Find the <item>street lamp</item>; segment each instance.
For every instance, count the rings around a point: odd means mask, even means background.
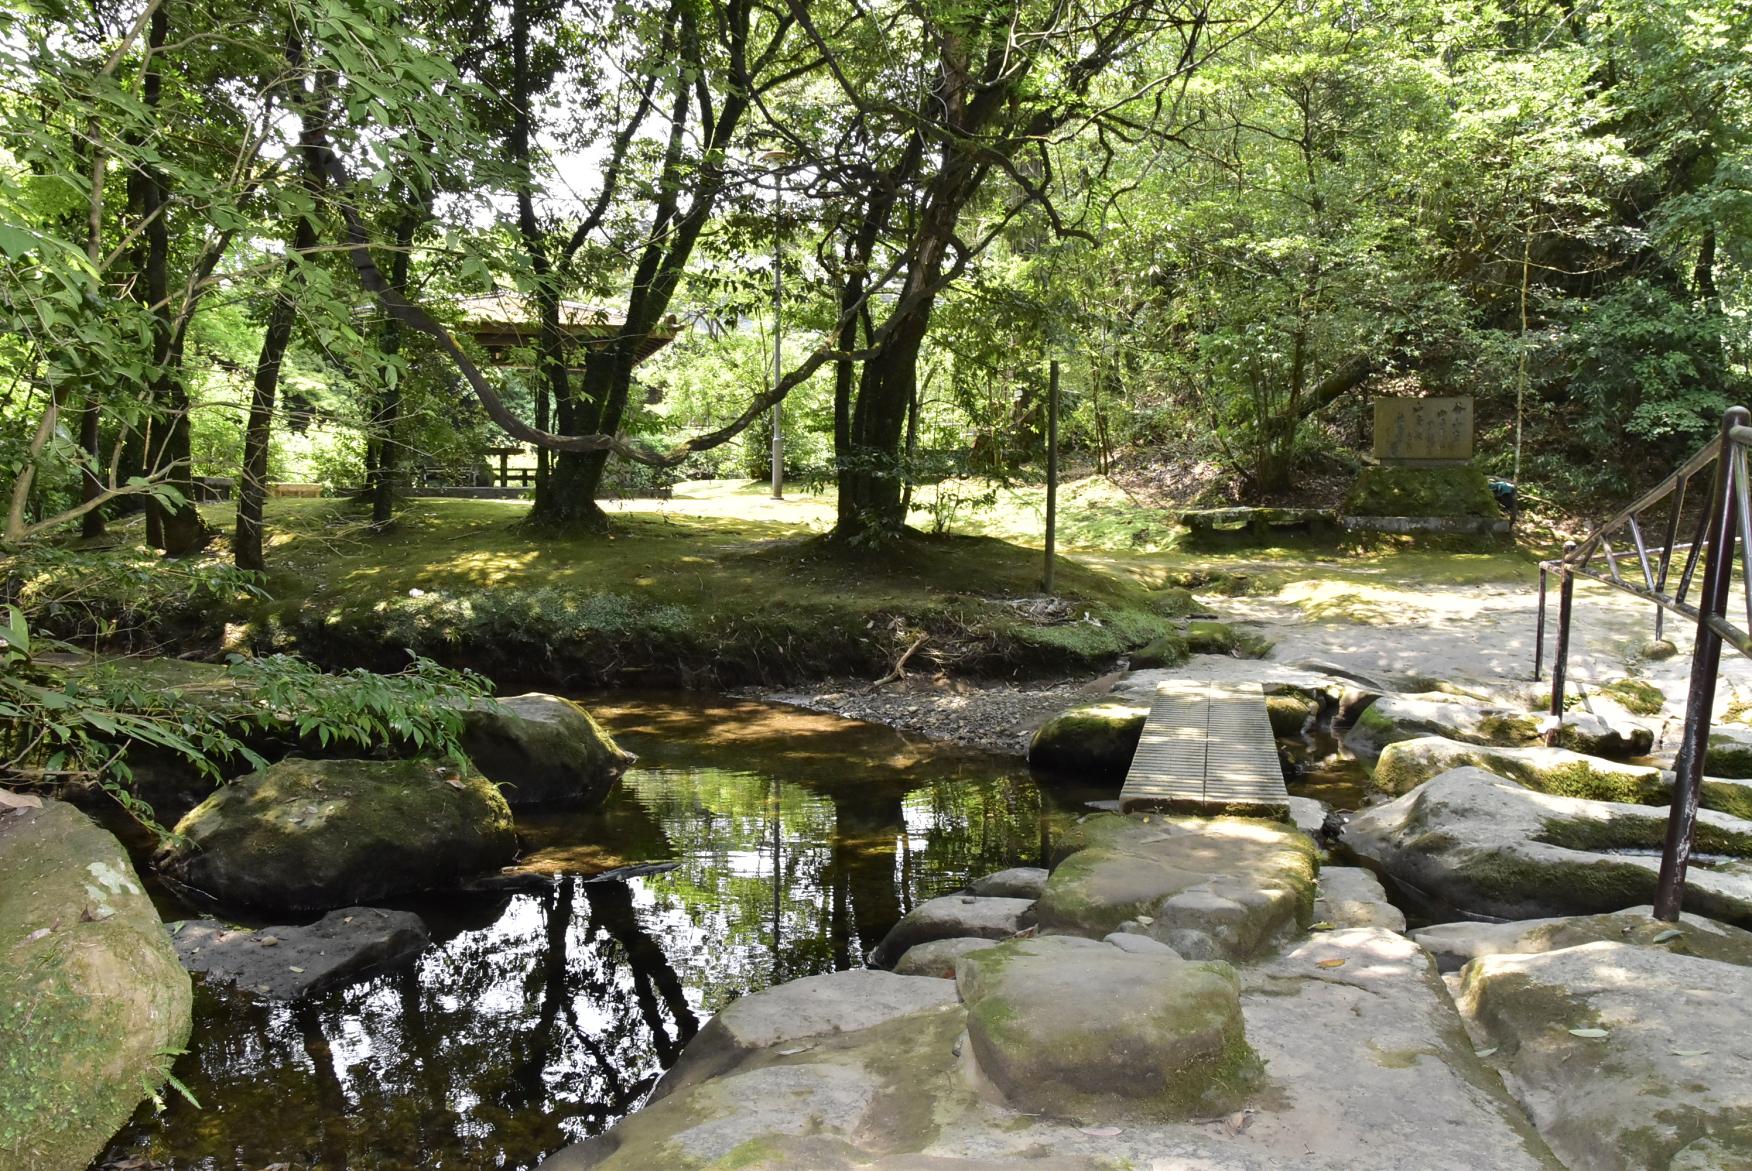
[[[782,371],[781,325],[782,315],[782,239],[780,220],[782,209],[782,173],[777,167],[792,157],[790,152],[780,149],[763,151],[758,157],[762,162],[773,165],[774,192],[773,315],[773,388],[776,394]],[[783,500],[783,470],[782,401],[775,400],[771,408],[771,497],[776,500]]]

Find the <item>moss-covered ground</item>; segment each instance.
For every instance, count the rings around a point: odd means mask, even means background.
[[[768,500],[764,486],[731,482],[683,483],[672,500],[610,503],[613,532],[608,537],[535,535],[520,524],[529,506],[521,501],[409,500],[389,532],[373,532],[360,506],[341,500],[273,499],[268,505],[270,598],[231,615],[226,646],[296,650],[329,666],[400,667],[409,651],[551,689],[600,685],[700,686],[794,682],[838,674],[880,676],[917,643],[907,669],[1008,677],[1040,677],[1111,669],[1123,654],[1179,662],[1199,594],[1272,596],[1299,606],[1310,620],[1374,623],[1399,610],[1404,590],[1536,582],[1536,556],[1509,544],[1402,538],[1285,539],[1280,545],[1206,552],[1185,549],[1173,514],[1134,500],[1110,482],[1092,476],[1063,486],[1054,603],[1042,591],[1042,488],[1025,484],[1005,489],[985,508],[957,513],[954,536],[915,535],[881,552],[845,551],[821,539],[834,521],[831,492]],[[232,509],[224,504],[204,506],[217,538],[211,553],[224,558]],[[911,520],[925,530],[933,521],[927,492]],[[128,541],[134,521],[112,527]]]
[[[500,675],[567,683],[719,684],[804,678],[842,671],[880,674],[917,641],[911,669],[945,667],[966,673],[1041,674],[1108,668],[1118,656],[1172,632],[1190,601],[1185,594],[1065,558],[1056,563],[1055,604],[1044,604],[1040,552],[991,537],[914,535],[878,553],[848,551],[821,540],[822,521],[805,500],[787,512],[758,506],[621,512],[610,537],[538,537],[519,525],[527,507],[519,502],[431,500],[410,501],[390,532],[371,533],[356,507],[343,501],[275,500],[270,506],[269,601],[252,607],[232,636],[259,647],[289,646],[323,662],[389,666],[405,658],[405,649]]]

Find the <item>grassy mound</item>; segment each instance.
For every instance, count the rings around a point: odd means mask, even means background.
[[[1054,597],[1042,594],[1040,553],[989,537],[914,535],[876,554],[847,552],[799,526],[744,517],[626,514],[611,537],[536,537],[517,526],[525,507],[496,501],[412,502],[392,532],[370,535],[347,505],[329,501],[278,501],[268,603],[256,607],[244,637],[259,647],[291,645],[318,662],[385,667],[404,662],[407,651],[508,678],[572,687],[614,684],[709,686],[788,681],[842,672],[880,675],[917,643],[908,670],[941,669],[977,674],[1044,674],[1105,667],[1120,655],[1164,634],[1191,601],[1180,591],[1157,591],[1062,558],[1057,562]]]

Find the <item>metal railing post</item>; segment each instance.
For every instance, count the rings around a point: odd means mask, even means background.
[[[1541,679],[1545,630],[1548,584],[1548,571],[1542,562],[1539,573],[1539,597],[1536,624],[1535,653],[1532,678],[1536,682]]]
[[[1554,721],[1545,738],[1547,746],[1555,746],[1560,738],[1571,626],[1574,576],[1566,562],[1577,546],[1572,542],[1564,545],[1565,564],[1560,565],[1560,590],[1558,632],[1553,657],[1550,713]]]
[[[1729,434],[1735,426],[1745,426],[1752,417],[1745,407],[1734,407],[1724,415],[1707,532],[1707,562],[1698,602],[1698,616],[1682,741],[1676,757],[1674,788],[1654,906],[1655,918],[1677,922],[1683,905],[1686,873],[1693,844],[1703,769],[1723,640],[1710,622],[1724,620],[1735,558],[1733,547],[1738,528],[1734,446]]]

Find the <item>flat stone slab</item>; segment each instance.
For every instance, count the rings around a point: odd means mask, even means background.
[[[1102,938],[1116,930],[1149,936],[1167,944],[1188,960],[1244,959],[1274,937],[1310,922],[1314,892],[1315,848],[1308,837],[1280,823],[1224,818],[1210,820],[1097,815],[1081,826],[1087,846],[1058,865],[1034,911],[1042,932]]]
[[[1752,932],[1692,914],[1683,914],[1678,924],[1653,919],[1653,907],[1647,905],[1601,915],[1555,917],[1502,923],[1458,922],[1433,925],[1410,932],[1410,937],[1434,956],[1441,971],[1456,971],[1474,958],[1502,954],[1535,954],[1598,941],[1620,942],[1640,946],[1657,946],[1673,953],[1695,955],[1715,961],[1752,967]]]
[[[1378,927],[1402,933],[1407,926],[1404,913],[1390,903],[1379,879],[1366,869],[1354,867],[1322,867],[1318,880],[1318,896],[1315,903],[1314,918],[1317,923],[1325,923],[1337,928]]]
[[[1345,738],[1346,746],[1364,757],[1378,756],[1387,745],[1429,736],[1489,747],[1541,747],[1545,716],[1523,709],[1465,702],[1450,695],[1385,695],[1364,710]],[[1566,712],[1559,734],[1559,747],[1589,755],[1618,759],[1646,755],[1653,746],[1653,730],[1629,719],[1609,718],[1589,711]]]
[[[230,984],[247,993],[271,1000],[297,1000],[411,960],[427,946],[429,936],[423,920],[414,913],[366,907],[352,907],[333,911],[312,925],[238,929],[208,918],[171,925],[172,943],[185,968],[215,982]]]
[[[1133,952],[1078,937],[1041,937],[1010,942],[963,956],[957,963],[957,986],[968,1009],[967,1030],[979,1070],[1019,1109],[1098,1123],[1138,1113],[1168,1118],[1233,1110],[1258,1067],[1246,1045],[1235,972],[1224,963],[1186,963],[1176,956]]]
[[[1495,1052],[1491,1058],[1548,1143],[1570,1167],[1614,1171],[1730,1169],[1752,1166],[1752,1054],[1745,1042],[1752,1033],[1752,983],[1744,967],[1619,942],[1595,942],[1538,954],[1485,956],[1470,963],[1461,975],[1460,1009]]]
[[[974,937],[958,937],[930,941],[912,947],[902,956],[893,969],[896,975],[934,977],[953,980],[957,960],[963,955],[976,950],[989,949],[996,946],[996,941]]]
[[[1049,874],[1046,869],[1035,867],[1014,867],[975,879],[968,887],[970,893],[976,896],[1026,899],[1030,901],[1038,899],[1045,887]]]
[[[1574,799],[1539,793],[1476,768],[1460,768],[1441,775],[1395,801],[1363,811],[1346,825],[1340,841],[1389,877],[1402,893],[1427,903],[1429,911],[1498,919],[1521,919],[1609,912],[1652,902],[1668,815],[1665,808]],[[1698,817],[1698,858],[1688,872],[1685,909],[1736,925],[1752,926],[1752,823],[1705,809]]]
[[[857,969],[809,977],[774,986],[737,999],[715,1015],[688,1044],[677,1063],[658,1085],[658,1096],[712,1077],[757,1051],[817,1038],[865,1030],[907,1015],[958,1003],[955,984],[951,980],[898,975],[890,972]]]
[[[1662,769],[1647,765],[1631,765],[1558,748],[1537,747],[1504,747],[1467,743],[1439,736],[1423,736],[1391,743],[1381,752],[1374,774],[1374,785],[1386,793],[1403,794],[1445,772],[1462,767],[1476,767],[1540,791],[1565,796],[1648,804],[1665,800],[1671,784]]]
[[[1474,1053],[1457,1012],[1426,954],[1400,935],[1367,929],[1327,933],[1257,968],[1242,969],[1241,1007],[1250,1041],[1266,1060],[1265,1079],[1235,1111],[1170,1122],[1138,1116],[1117,1096],[1098,1119],[1021,1112],[1008,1104],[977,1066],[966,1010],[954,1003],[891,1019],[866,1029],[790,1041],[745,1053],[719,1077],[663,1095],[601,1136],[549,1158],[542,1171],[694,1171],[702,1167],[796,1171],[1011,1171],[1111,1171],[1116,1167],[1194,1171],[1561,1171],[1519,1109]],[[1096,942],[1042,938],[1006,945],[1046,955],[1055,947],[1070,961],[1124,953]]]
[[[948,895],[929,900],[906,914],[871,952],[869,962],[877,968],[891,967],[909,950],[919,944],[939,939],[974,937],[998,941],[1014,935],[1032,923],[1033,899]]]

